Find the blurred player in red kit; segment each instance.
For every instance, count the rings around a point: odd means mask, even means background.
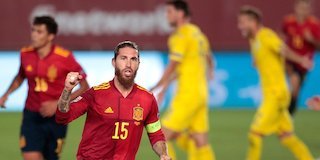
[[[115,76],[113,80],[94,87],[89,90],[74,100],[70,102],[70,95],[72,90],[79,82],[83,77],[76,72],[69,73],[65,81],[65,87],[59,99],[56,120],[59,123],[66,124],[86,113],[87,115],[82,137],[78,150],[77,157],[78,160],[94,160],[98,159],[111,160],[134,160],[139,146],[144,127],[145,127],[154,151],[159,156],[161,160],[167,160],[172,159],[168,156],[165,138],[162,132],[159,117],[157,102],[152,94],[140,86],[134,83],[134,80],[140,63],[138,47],[135,43],[129,41],[125,41],[118,44],[114,51],[114,57],[111,62],[115,69]]]
[[[320,96],[318,95],[316,96],[315,96],[311,98],[310,97],[307,101],[307,105],[310,109],[318,111],[320,111]]]
[[[311,0],[296,0],[294,10],[294,14],[286,16],[283,23],[283,33],[284,33],[287,45],[298,54],[303,56],[307,56],[311,59],[313,59],[315,52],[316,48],[320,48],[320,24],[317,18],[311,15]],[[301,86],[303,83],[306,74],[308,70],[300,65],[289,60],[287,60],[287,64],[286,69],[289,77],[289,81],[291,88],[291,102],[289,106],[289,111],[292,116],[297,108],[297,98],[299,94]]]
[[[31,33],[31,46],[22,49],[20,59],[21,62],[18,74],[16,75],[9,88],[0,99],[0,106],[4,108],[5,101],[6,101],[11,93],[21,86],[22,83],[26,78],[28,82],[28,94],[23,114],[23,118],[20,135],[20,145],[23,157],[24,160],[40,160],[44,159],[49,160],[54,160],[59,159],[59,155],[61,151],[64,139],[66,135],[67,127],[56,123],[54,117],[57,106],[57,102],[59,98],[60,94],[64,87],[65,76],[70,72],[80,72],[84,79],[80,82],[80,88],[71,95],[70,99],[73,99],[89,88],[87,81],[85,79],[86,76],[82,68],[75,59],[71,52],[57,45],[53,45],[53,41],[56,36],[58,29],[58,25],[52,17],[46,16],[42,16],[40,17],[35,17],[33,23]]]

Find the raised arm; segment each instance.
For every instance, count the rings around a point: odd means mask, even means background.
[[[72,89],[78,84],[82,82],[80,82],[83,77],[77,72],[70,72],[67,76],[65,82],[65,88],[64,88],[60,97],[58,101],[58,107],[56,113],[56,119],[57,123],[67,124],[73,120],[84,114],[86,112],[89,105],[88,100],[90,96],[89,91],[85,92],[82,96],[79,96],[72,101],[71,100],[71,95]]]

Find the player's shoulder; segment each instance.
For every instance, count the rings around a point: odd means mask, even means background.
[[[292,14],[288,14],[290,15],[286,15],[283,19],[283,22],[286,24],[296,22],[296,16]]]
[[[110,83],[111,82],[106,82],[102,83],[98,85],[92,87],[92,90],[95,92],[100,91],[104,91],[109,90],[111,86]]]
[[[136,87],[139,93],[146,96],[151,97],[153,97],[153,93],[148,90],[145,88],[137,84],[136,83]]]
[[[189,23],[182,27],[181,32],[188,36],[192,36],[196,34],[202,33],[200,28],[196,25],[191,23]]]
[[[310,16],[309,16],[307,20],[308,20],[308,23],[316,25],[319,25],[319,19],[316,17],[312,15]]]
[[[20,53],[22,54],[33,53],[34,51],[34,47],[30,45],[26,46],[25,46],[20,49]]]
[[[260,31],[259,35],[263,38],[268,38],[272,37],[277,36],[277,33],[273,30],[272,29],[267,27],[263,27]]]
[[[59,45],[55,45],[53,51],[54,54],[65,58],[69,57],[72,53],[70,50],[66,49],[63,47]]]

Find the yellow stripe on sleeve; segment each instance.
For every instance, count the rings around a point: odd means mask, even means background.
[[[180,62],[182,60],[183,56],[181,54],[171,53],[169,56],[170,59],[176,61]]]
[[[153,123],[148,124],[146,125],[146,129],[148,133],[154,133],[160,130],[161,128],[161,124],[159,119],[158,121],[157,121]]]

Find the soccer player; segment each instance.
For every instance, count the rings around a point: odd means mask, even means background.
[[[20,59],[21,62],[18,74],[16,75],[9,88],[0,99],[0,106],[4,107],[5,103],[9,95],[19,87],[26,78],[28,82],[28,94],[23,114],[20,136],[20,145],[23,157],[24,160],[43,160],[41,159],[54,160],[59,159],[59,157],[66,134],[67,126],[57,124],[54,117],[56,110],[58,101],[60,94],[64,87],[64,79],[67,74],[72,71],[80,72],[84,79],[80,83],[80,88],[71,95],[71,99],[73,99],[89,88],[86,80],[85,79],[86,76],[82,68],[75,59],[71,52],[58,45],[53,44],[53,41],[56,36],[59,27],[53,18],[46,16],[42,16],[40,17],[35,17],[33,23],[31,33],[31,46],[22,49]]]
[[[208,116],[208,84],[207,80],[209,72],[212,76],[213,65],[209,43],[206,37],[198,27],[190,22],[190,11],[188,5],[185,1],[177,0],[173,0],[166,3],[167,18],[169,23],[174,30],[168,41],[169,49],[169,63],[162,77],[152,90],[161,90],[158,96],[161,101],[168,86],[172,80],[177,79],[177,90],[167,114],[163,119],[163,130],[167,140],[177,140],[177,144],[187,151],[189,159],[209,160],[214,159],[214,154],[208,140],[209,123]],[[169,153],[175,160],[175,155],[172,144],[168,143]],[[186,138],[181,139],[181,135]]]
[[[129,41],[125,41],[118,44],[114,51],[114,57],[111,62],[115,69],[115,76],[113,80],[94,87],[83,94],[70,103],[70,95],[72,90],[83,77],[77,72],[73,72],[69,73],[65,81],[65,87],[59,100],[56,116],[57,123],[67,124],[87,112],[87,117],[83,132],[82,139],[78,149],[77,158],[79,160],[99,159],[112,160],[134,160],[139,146],[144,127],[146,128],[149,138],[154,150],[159,156],[161,160],[169,160],[165,139],[161,129],[157,103],[153,95],[145,89],[133,82],[140,64],[138,46],[134,43]]]
[[[250,142],[247,158],[247,160],[259,160],[260,158],[262,146],[262,138],[271,134],[277,134],[282,144],[290,150],[298,160],[314,160],[308,149],[304,144],[294,133],[293,124],[287,108],[290,100],[290,93],[286,83],[285,66],[285,62],[284,58],[286,58],[297,63],[306,68],[312,67],[312,63],[308,57],[304,57],[293,53],[281,40],[275,32],[268,28],[263,26],[261,19],[261,14],[259,10],[253,7],[245,6],[240,11],[238,17],[238,27],[242,35],[250,41],[251,51],[255,64],[255,66],[259,74],[262,90],[263,100],[255,116],[255,118],[251,126],[249,134],[249,144]]]
[[[287,16],[284,18],[283,27],[283,31],[288,47],[295,51],[299,55],[307,56],[311,59],[313,59],[315,52],[316,48],[320,48],[320,24],[317,18],[311,15],[311,0],[296,0],[294,10],[295,13]],[[287,72],[291,88],[291,101],[289,107],[289,111],[292,116],[297,109],[297,98],[299,94],[301,86],[303,83],[305,76],[308,71],[308,69],[290,60],[287,60]]]

